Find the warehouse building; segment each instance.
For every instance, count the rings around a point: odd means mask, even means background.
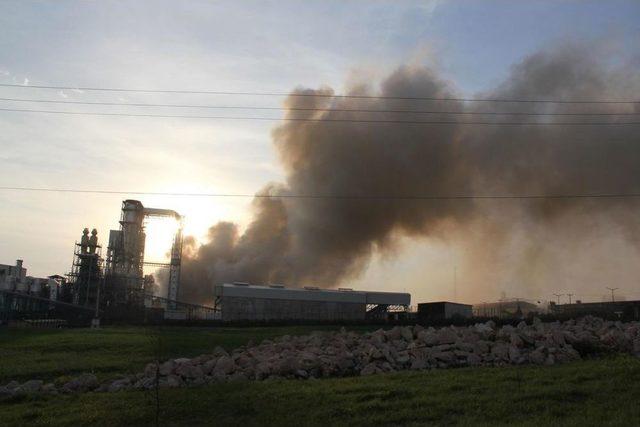
[[[472,305],[449,302],[443,302],[431,302],[418,304],[418,318],[420,322],[438,321],[456,318],[468,318],[472,317]]]
[[[282,285],[271,285],[261,286],[238,282],[230,284],[216,285],[214,289],[216,309],[220,310],[222,321],[253,320],[261,321],[280,320],[310,320],[327,321],[344,320],[357,321],[369,318],[385,318],[388,313],[405,311],[410,303],[410,294],[404,293],[357,291],[349,289],[321,289],[316,287],[288,288]]]

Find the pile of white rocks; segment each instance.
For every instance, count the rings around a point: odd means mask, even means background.
[[[161,363],[149,363],[143,372],[118,378],[100,384],[92,374],[83,374],[59,387],[39,381],[13,382],[0,388],[0,395],[34,392],[69,393],[89,391],[112,392],[128,389],[150,389],[156,386],[168,388],[197,385],[226,381],[292,378],[304,379],[364,375],[405,370],[417,370],[471,366],[498,366],[528,364],[551,365],[580,359],[586,355],[617,352],[634,354],[640,358],[640,322],[621,323],[590,317],[575,321],[544,323],[535,318],[531,325],[521,321],[516,327],[508,325],[497,327],[493,321],[462,327],[425,328],[419,325],[399,327],[362,334],[342,330],[338,332],[317,332],[304,336],[283,336],[274,340],[265,340],[258,345],[250,344],[236,349],[229,353],[219,346],[211,353],[192,358],[171,359]]]

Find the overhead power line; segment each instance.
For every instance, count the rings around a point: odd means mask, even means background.
[[[239,193],[201,193],[167,192],[131,191],[117,190],[98,190],[62,188],[18,187],[0,186],[0,190],[34,192],[48,192],[94,194],[135,195],[166,196],[199,197],[234,198],[264,198],[305,199],[337,199],[360,200],[471,200],[494,199],[520,200],[525,199],[633,199],[640,198],[640,193],[621,193],[569,194],[539,194],[517,195],[400,195],[361,195],[311,194],[261,194]]]
[[[582,122],[512,122],[470,121],[432,120],[428,121],[414,120],[361,119],[308,118],[300,118],[284,117],[280,118],[270,117],[228,116],[175,115],[167,114],[125,113],[63,111],[51,110],[17,109],[0,108],[0,111],[26,113],[36,113],[70,115],[105,116],[129,117],[168,118],[197,119],[232,120],[273,121],[308,122],[333,123],[367,123],[390,124],[398,124],[453,125],[502,125],[545,126],[574,125],[601,126],[624,125],[638,125],[640,122],[590,122],[586,121]]]
[[[417,100],[432,101],[488,102],[538,103],[577,104],[634,104],[640,102],[637,100],[564,100],[542,99],[511,99],[489,98],[468,98],[446,97],[400,96],[364,95],[342,95],[315,93],[295,92],[291,93],[277,92],[229,91],[197,90],[176,90],[117,88],[95,87],[85,87],[41,85],[0,84],[0,87],[64,90],[87,91],[116,92],[155,93],[176,94],[197,94],[220,95],[260,96],[299,97],[332,98],[363,99]]]
[[[351,109],[333,108],[277,107],[213,105],[194,104],[134,103],[91,101],[57,100],[10,98],[0,98],[0,101],[31,103],[66,104],[77,105],[144,107],[194,108],[203,109],[213,109],[283,111],[339,112],[372,113],[394,113],[427,114],[470,115],[499,115],[522,116],[626,116],[639,115],[640,113],[636,112],[620,112],[616,113],[608,112],[577,112],[498,112],[494,111],[488,112],[477,111],[425,110],[390,109],[367,109],[355,108]]]

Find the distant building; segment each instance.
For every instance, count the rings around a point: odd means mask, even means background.
[[[503,301],[476,304],[473,305],[473,311],[475,316],[482,317],[520,318],[522,318],[538,314],[542,311],[541,307],[530,302],[519,300],[507,300]]]
[[[215,285],[216,309],[221,310],[221,318],[225,321],[248,320],[268,321],[275,320],[307,320],[330,321],[348,320],[355,321],[373,317],[384,319],[389,312],[405,311],[410,303],[410,294],[404,293],[357,291],[349,289],[321,289],[316,287],[298,288],[287,288],[282,285],[272,285],[260,286],[238,282],[231,284]]]
[[[0,289],[3,290],[15,291],[25,286],[24,284],[26,280],[26,268],[23,268],[23,260],[17,260],[15,265],[10,265],[0,264]]]
[[[56,299],[59,283],[54,276],[45,278],[27,276],[27,269],[23,267],[23,260],[17,260],[15,265],[10,265],[0,264],[0,291],[5,291],[22,293],[35,296],[49,298],[52,294],[54,297],[50,299]]]
[[[640,299],[633,301],[616,301],[588,303],[560,304],[550,303],[550,310],[554,315],[577,316],[591,315],[607,317],[616,317],[622,320],[640,320]]]
[[[456,318],[471,318],[473,313],[472,309],[472,305],[449,302],[442,301],[444,302],[436,302],[422,303],[418,304],[418,320],[423,322],[438,321]]]

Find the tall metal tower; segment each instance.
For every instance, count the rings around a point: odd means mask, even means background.
[[[111,299],[117,304],[143,305],[144,296],[144,283],[143,266],[169,267],[169,274],[168,293],[167,297],[170,301],[167,308],[174,309],[176,305],[172,302],[177,299],[179,290],[182,248],[183,244],[183,217],[175,211],[167,209],[147,208],[138,200],[124,200],[122,206],[122,211],[120,223],[120,230],[111,230],[107,255],[107,291],[111,293]],[[171,250],[171,258],[169,263],[152,263],[144,261],[146,236],[145,231],[145,220],[150,217],[174,218],[178,224]]]
[[[99,287],[102,279],[103,269],[103,260],[101,256],[101,251],[102,247],[98,243],[97,230],[93,229],[90,237],[88,228],[85,228],[82,235],[80,242],[75,244],[74,256],[71,270],[68,275],[72,294],[72,302],[77,305],[94,306],[97,304],[97,300],[99,293]]]

